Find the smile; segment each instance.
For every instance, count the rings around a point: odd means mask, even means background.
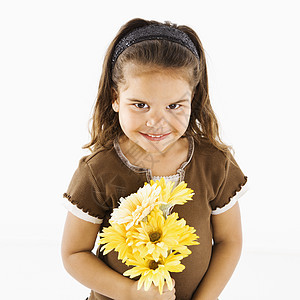
[[[149,136],[154,137],[160,137],[164,135],[156,135],[148,134]]]
[[[141,135],[149,140],[154,141],[158,141],[162,140],[167,137],[170,133],[162,134],[148,134],[140,133]]]

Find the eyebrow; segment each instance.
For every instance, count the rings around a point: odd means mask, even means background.
[[[145,103],[147,103],[147,101],[140,100],[133,98],[128,98],[126,99],[132,102]],[[189,102],[189,100],[187,99],[183,99],[173,102],[170,103],[175,104],[176,104],[184,102]]]

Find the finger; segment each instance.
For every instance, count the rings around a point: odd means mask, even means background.
[[[170,290],[169,287],[166,281],[164,284],[163,287],[163,293],[166,293],[174,290],[175,285],[175,281],[172,277],[171,279],[171,283],[172,281],[171,288]]]
[[[175,300],[176,298],[175,294],[172,294],[169,299],[171,300]]]
[[[175,281],[172,277],[172,279],[173,289],[175,286]]]

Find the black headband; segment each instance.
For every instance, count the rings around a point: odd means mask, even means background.
[[[194,44],[188,35],[184,32],[176,28],[165,25],[159,25],[153,24],[155,25],[149,25],[145,26],[135,29],[128,34],[120,40],[114,48],[114,52],[112,58],[112,70],[120,54],[126,49],[132,45],[146,40],[166,40],[180,44],[188,49],[199,59],[199,55],[196,48]]]

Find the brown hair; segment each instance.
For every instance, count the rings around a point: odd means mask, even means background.
[[[194,43],[199,54],[200,60],[189,50],[185,47],[176,43],[164,40],[149,40],[137,43],[127,48],[118,58],[113,69],[111,60],[115,46],[122,38],[134,29],[144,26],[154,24],[163,24],[155,21],[149,21],[141,19],[132,19],[121,27],[117,35],[108,48],[103,64],[102,73],[99,84],[97,99],[94,109],[92,120],[92,127],[90,131],[91,137],[91,141],[82,148],[88,148],[93,152],[101,148],[110,149],[113,145],[113,140],[119,135],[123,133],[119,123],[118,115],[112,110],[113,95],[113,91],[118,89],[118,85],[124,81],[124,77],[123,70],[126,63],[130,62],[170,69],[179,69],[188,70],[190,74],[190,83],[194,90],[194,97],[192,101],[191,114],[188,128],[185,135],[192,135],[197,142],[208,142],[223,152],[227,152],[230,148],[221,141],[219,134],[219,128],[217,120],[210,103],[208,88],[207,70],[204,50],[200,40],[194,30],[187,26],[180,26],[166,22],[164,24],[178,29],[186,33]]]

